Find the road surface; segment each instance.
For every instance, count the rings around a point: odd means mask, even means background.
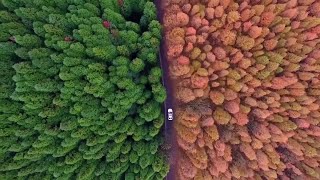
[[[170,170],[166,178],[166,180],[175,180],[175,162],[176,162],[175,158],[177,157],[176,152],[177,149],[176,144],[174,128],[173,126],[174,120],[169,120],[168,117],[168,109],[173,109],[173,114],[175,113],[174,100],[174,89],[172,85],[173,83],[170,78],[169,75],[169,66],[168,61],[166,55],[166,49],[164,41],[164,39],[162,39],[161,44],[160,54],[159,56],[160,60],[161,68],[163,72],[162,82],[165,88],[166,88],[167,96],[166,100],[164,103],[163,109],[165,114],[165,128],[164,126],[165,139],[166,143],[170,144],[171,146],[169,150],[168,154],[170,158],[169,162],[170,164]],[[155,3],[157,7],[158,11],[158,18],[162,25],[163,9],[161,6],[161,0],[155,0]]]

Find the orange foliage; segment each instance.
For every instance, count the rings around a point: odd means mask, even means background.
[[[242,1],[220,0],[180,0],[172,1],[166,0],[167,4],[164,17],[165,37],[169,62],[169,74],[174,79],[175,91],[175,97],[179,104],[175,120],[175,127],[179,149],[185,154],[180,162],[182,166],[179,170],[180,179],[194,179],[198,180],[215,179],[246,179],[251,180],[274,179],[320,179],[320,148],[319,144],[320,140],[320,62],[320,3],[316,0],[282,0],[278,1],[266,0]]]

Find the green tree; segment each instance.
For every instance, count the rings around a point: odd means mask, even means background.
[[[134,73],[138,73],[140,72],[145,68],[145,64],[144,63],[141,59],[137,58],[133,60],[130,64],[130,71],[131,69]]]

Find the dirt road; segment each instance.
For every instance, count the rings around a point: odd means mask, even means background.
[[[168,153],[170,160],[169,159],[170,166],[170,170],[166,178],[166,180],[175,180],[175,172],[177,152],[175,150],[177,149],[176,144],[174,128],[173,126],[174,120],[169,120],[168,113],[168,109],[172,109],[173,111],[173,116],[175,111],[174,102],[174,93],[173,82],[170,78],[169,75],[169,65],[168,60],[166,56],[166,49],[164,41],[164,39],[163,38],[161,44],[160,57],[159,55],[160,60],[161,68],[163,72],[162,82],[166,89],[167,95],[166,102],[165,100],[163,108],[165,115],[165,124],[164,131],[166,143],[170,145],[170,148]],[[163,13],[163,9],[161,6],[161,0],[155,0],[155,3],[158,9],[158,16],[159,20],[163,25],[162,21]]]

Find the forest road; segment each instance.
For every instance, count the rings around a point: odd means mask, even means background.
[[[175,169],[176,165],[175,164],[176,154],[175,149],[176,151],[176,144],[174,128],[173,123],[174,125],[174,115],[175,111],[174,104],[174,90],[172,86],[172,82],[169,75],[169,65],[168,60],[166,54],[166,48],[165,44],[164,39],[162,39],[161,44],[159,58],[161,67],[163,74],[162,78],[162,82],[165,88],[167,93],[167,97],[165,101],[163,106],[163,110],[165,115],[165,124],[164,131],[166,144],[169,144],[170,148],[168,152],[170,167],[169,173],[167,174],[166,179],[167,180],[175,180]],[[158,17],[159,21],[163,24],[163,10],[161,0],[155,0],[154,3],[156,4],[158,11]]]
[[[169,152],[170,162],[170,170],[166,178],[166,180],[175,180],[174,176],[174,172],[175,166],[173,165],[174,161],[174,154],[175,146],[174,148],[175,141],[174,126],[174,115],[175,111],[174,104],[174,98],[172,86],[170,78],[168,72],[169,72],[168,67],[169,67],[167,59],[163,49],[166,48],[163,46],[165,46],[163,42],[161,44],[161,49],[159,57],[160,58],[161,68],[163,72],[162,81],[167,93],[167,97],[163,105],[163,109],[165,116],[165,125],[164,130],[165,136],[165,140],[170,146]]]

